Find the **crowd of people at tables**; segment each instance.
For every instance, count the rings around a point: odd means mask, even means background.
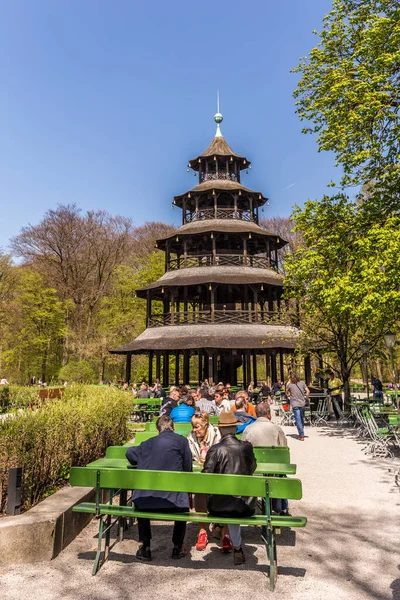
[[[287,441],[282,428],[271,422],[271,389],[263,389],[266,393],[261,402],[255,405],[251,401],[252,388],[233,393],[228,385],[219,384],[213,388],[205,381],[197,390],[186,387],[172,387],[168,397],[163,397],[160,415],[156,424],[159,435],[128,449],[126,455],[130,463],[140,469],[178,471],[192,471],[193,463],[202,466],[202,473],[253,475],[257,465],[252,446],[287,446]],[[233,553],[234,566],[245,563],[240,525],[221,526],[218,522],[218,517],[247,517],[255,514],[256,498],[214,495],[208,496],[197,494],[190,500],[187,493],[139,491],[133,492],[133,501],[137,510],[164,512],[187,512],[192,504],[197,512],[215,515],[215,522],[207,533],[206,523],[199,523],[196,550],[206,550],[210,535],[222,541],[221,549],[223,553]],[[149,519],[138,518],[138,526],[140,546],[135,557],[141,561],[151,561],[151,528]],[[173,547],[172,558],[178,559],[188,554],[183,545],[187,522],[175,521],[172,538]],[[272,510],[277,514],[289,515],[287,500],[273,500]],[[186,438],[174,432],[175,423],[190,422],[192,430]],[[219,417],[218,424],[209,423],[211,414]],[[242,433],[241,441],[236,437],[236,433]],[[150,391],[142,384],[143,393]]]

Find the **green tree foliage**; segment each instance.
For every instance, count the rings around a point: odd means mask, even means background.
[[[5,353],[5,362],[11,372],[17,363],[25,381],[29,380],[30,375],[36,373],[41,377],[42,381],[47,381],[49,377],[56,376],[61,344],[66,332],[65,323],[68,303],[58,299],[56,289],[46,287],[43,277],[39,273],[23,268],[19,268],[11,314],[9,316],[8,344],[9,348]]]
[[[320,202],[308,201],[303,210],[295,208],[294,216],[296,223],[295,230],[302,232],[302,245],[286,257],[286,297],[297,299],[301,307],[301,327],[305,335],[304,343],[310,347],[323,347],[324,351],[332,353],[339,365],[347,397],[349,393],[348,383],[352,370],[361,357],[360,343],[365,338],[372,347],[381,341],[383,333],[397,322],[400,305],[400,218],[393,216],[384,221],[365,228],[361,208],[354,204],[342,193],[333,197],[326,197]]]
[[[343,185],[374,182],[376,189],[371,208],[378,202],[380,210],[385,209],[388,213],[400,207],[399,183],[400,179],[400,5],[398,0],[333,0],[332,10],[324,19],[322,32],[315,32],[320,41],[293,71],[302,74],[295,93],[297,112],[300,119],[311,122],[302,131],[317,134],[319,150],[333,151],[344,172]]]

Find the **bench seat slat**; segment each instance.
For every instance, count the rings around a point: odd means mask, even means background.
[[[162,513],[154,511],[139,511],[130,506],[124,506],[105,504],[99,504],[100,515],[109,515],[119,517],[126,517],[147,518],[152,520],[165,521],[207,522],[208,523],[213,523],[217,520],[220,524],[237,524],[257,526],[261,526],[266,525],[266,517],[263,515],[255,515],[251,517],[230,518],[210,515],[207,513],[198,513],[194,512],[184,513]],[[305,517],[298,517],[273,515],[271,518],[271,524],[275,527],[305,527],[307,520]],[[91,514],[95,514],[96,510],[96,503],[81,503],[72,508],[74,512],[82,512]]]

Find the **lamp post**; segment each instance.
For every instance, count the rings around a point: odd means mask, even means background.
[[[369,403],[369,394],[368,375],[368,362],[367,355],[368,353],[370,348],[369,344],[365,341],[363,341],[360,345],[360,349],[364,359],[366,371],[367,394],[367,400]]]
[[[395,392],[396,407],[399,414],[399,404],[397,384],[396,374],[394,366],[394,348],[396,341],[396,335],[389,331],[384,334],[384,342],[390,353],[391,361],[392,374]]]

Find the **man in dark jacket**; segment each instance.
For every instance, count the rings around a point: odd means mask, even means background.
[[[180,398],[180,394],[179,390],[175,388],[175,389],[171,390],[169,397],[165,397],[162,401],[162,405],[160,411],[160,417],[165,415],[169,416],[172,410],[177,407]]]
[[[203,472],[210,473],[253,475],[257,465],[252,446],[249,442],[239,441],[235,435],[238,423],[233,412],[223,412],[219,417],[219,427],[222,438],[220,442],[214,445],[208,450],[204,465]],[[219,495],[210,495],[208,501],[208,512],[213,515],[227,517],[247,517],[254,514],[256,505],[256,498]],[[229,531],[233,546],[234,554],[234,565],[239,565],[245,563],[245,557],[241,545],[240,525],[229,525]]]
[[[192,457],[187,439],[175,433],[173,421],[169,416],[163,416],[158,418],[156,425],[159,435],[143,442],[139,446],[127,448],[126,456],[131,465],[137,465],[137,469],[160,471],[177,471],[192,472]],[[134,490],[132,499],[137,510],[164,512],[189,512],[189,499],[187,493],[162,491]],[[138,518],[139,540],[142,544],[136,554],[137,559],[143,561],[152,561],[150,546],[151,534],[150,519]],[[172,558],[177,559],[181,558],[187,554],[183,546],[186,529],[186,522],[176,521],[174,525],[172,540],[173,544]]]

